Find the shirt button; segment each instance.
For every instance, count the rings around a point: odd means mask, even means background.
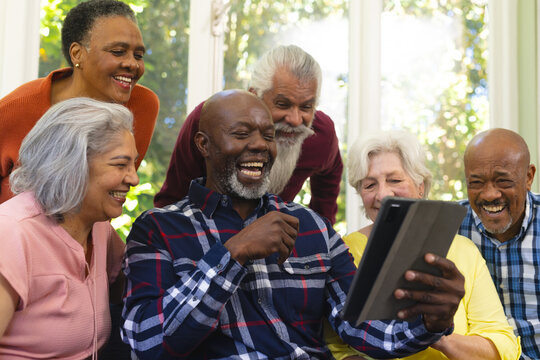
[[[223,265],[222,264],[218,264],[217,267],[217,269],[220,269],[218,270],[222,269]]]
[[[258,298],[257,302],[259,303],[257,304],[262,304],[262,299],[260,298]]]
[[[197,296],[193,296],[192,300],[194,301],[198,301],[198,297]]]
[[[310,266],[306,264],[304,267],[305,270],[306,268],[306,270],[310,268]]]

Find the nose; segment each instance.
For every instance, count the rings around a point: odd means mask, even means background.
[[[267,141],[261,133],[256,133],[252,138],[248,145],[249,149],[252,151],[264,151],[268,149],[268,143]]]
[[[289,124],[291,126],[296,127],[300,126],[303,122],[302,114],[301,114],[300,110],[296,107],[291,107],[285,117],[285,122]]]
[[[139,184],[139,178],[135,168],[135,166],[132,166],[127,174],[125,178],[125,182],[131,186],[133,187]]]
[[[126,57],[123,63],[123,66],[133,72],[138,71],[141,69],[141,65],[139,64],[139,60],[136,59],[134,55],[126,55]]]
[[[492,183],[490,182],[486,184],[485,188],[482,192],[482,197],[487,201],[492,201],[497,199],[501,197],[501,193],[500,190]]]
[[[377,201],[382,201],[383,198],[389,196],[394,196],[394,193],[391,188],[387,186],[384,183],[380,185],[379,186],[376,196]]]

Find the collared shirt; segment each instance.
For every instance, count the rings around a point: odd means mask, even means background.
[[[505,242],[500,242],[488,234],[476,213],[472,210],[468,201],[459,202],[468,207],[468,212],[460,228],[459,233],[471,239],[479,248],[485,260],[510,323],[521,337],[522,351],[522,357],[526,359],[540,359],[540,235],[540,220],[538,213],[540,202],[540,195],[529,192],[527,197],[524,220],[518,234],[513,238]]]
[[[328,222],[311,210],[294,203],[287,204],[275,195],[265,194],[251,215],[244,221],[232,207],[230,198],[212,191],[202,185],[202,179],[191,183],[189,197],[165,208],[148,211],[136,220],[127,241],[127,254],[125,267],[128,283],[124,312],[125,322],[122,336],[142,359],[177,358],[208,359],[326,359],[332,357],[322,337],[322,317],[328,318],[331,325],[342,338],[359,350],[372,356],[389,357],[400,356],[423,349],[442,335],[428,332],[420,318],[411,323],[400,321],[368,321],[355,328],[340,319],[339,314],[342,309],[355,269],[346,246]],[[280,266],[277,261],[277,254],[247,263],[243,266],[233,259],[223,244],[244,228],[270,211],[279,211],[299,218],[299,231],[291,256]]]

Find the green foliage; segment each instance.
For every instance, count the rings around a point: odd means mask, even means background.
[[[487,21],[487,6],[485,1],[459,0],[433,1],[417,0],[385,0],[385,11],[395,11],[404,15],[413,15],[419,17],[429,17],[437,15],[461,18],[461,34],[459,54],[454,56],[455,60],[454,68],[456,73],[455,82],[445,89],[435,104],[426,104],[426,110],[420,115],[416,124],[410,124],[409,130],[417,134],[422,142],[426,144],[429,167],[433,174],[433,185],[430,197],[436,199],[455,200],[464,198],[466,189],[464,177],[463,156],[466,145],[475,133],[485,127],[488,121],[487,102],[481,101],[487,93],[486,55],[488,26]]]

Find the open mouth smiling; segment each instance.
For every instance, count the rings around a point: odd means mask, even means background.
[[[239,168],[241,173],[250,177],[259,177],[262,175],[264,166],[265,164],[262,162],[244,162],[239,164]]]
[[[122,202],[125,201],[127,193],[127,191],[113,191],[109,192],[109,195],[115,199],[115,200],[122,201]]]
[[[129,77],[123,76],[113,76],[114,79],[119,82],[123,85],[127,87],[127,86],[131,86],[133,79]]]
[[[484,212],[488,213],[489,214],[497,214],[503,211],[505,207],[506,206],[498,204],[496,205],[484,204],[480,206]]]

